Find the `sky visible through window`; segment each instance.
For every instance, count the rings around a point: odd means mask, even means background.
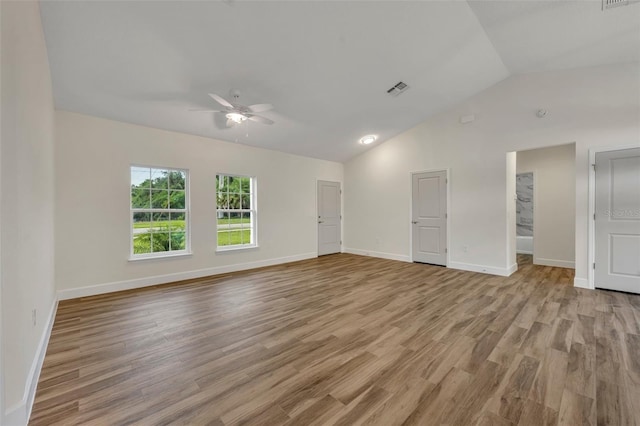
[[[131,166],[131,184],[136,186],[142,184],[146,180],[150,179],[150,167],[139,167]]]

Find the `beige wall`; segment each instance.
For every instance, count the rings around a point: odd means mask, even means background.
[[[1,180],[0,243],[1,260],[3,362],[1,375],[4,383],[4,420],[6,424],[19,424],[26,421],[30,393],[36,371],[38,349],[46,333],[46,324],[55,302],[53,250],[54,246],[53,121],[53,100],[48,62],[37,1],[4,2],[0,3],[1,17],[1,137],[0,160]],[[38,322],[32,325],[32,312],[35,308]]]
[[[56,116],[56,282],[59,293],[63,298],[210,274],[315,256],[317,252],[316,184],[318,179],[343,182],[343,164],[308,158],[195,136],[160,130],[72,113],[57,111]],[[188,169],[190,174],[192,255],[178,258],[128,261],[130,242],[129,195],[130,179],[129,168],[131,164],[163,166]],[[215,201],[215,174],[223,172],[257,177],[258,237],[259,248],[223,253],[215,253],[216,208]]]
[[[573,268],[575,259],[575,144],[517,152],[517,173],[534,172],[534,263],[538,264]]]
[[[640,137],[640,65],[629,64],[529,74],[512,77],[479,94],[451,109],[345,163],[345,247],[355,252],[370,252],[379,255],[410,260],[410,239],[410,172],[416,171],[449,168],[451,197],[449,253],[452,267],[498,273],[509,273],[515,236],[510,230],[511,218],[507,216],[507,197],[513,197],[513,190],[507,196],[507,153],[576,142],[575,199],[575,243],[576,283],[586,286],[588,272],[587,238],[589,149],[595,147],[639,144]],[[460,125],[459,116],[475,113],[476,121]],[[539,108],[548,109],[548,115],[542,119],[535,117]]]

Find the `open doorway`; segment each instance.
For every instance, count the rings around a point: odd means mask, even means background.
[[[534,188],[535,177],[533,171],[522,172],[516,174],[516,252],[518,256],[518,264],[532,263],[534,237],[533,233],[534,219],[534,201],[535,203]]]
[[[517,262],[519,267],[529,264],[543,265],[567,268],[575,268],[575,143],[517,152],[515,170],[515,229],[515,249]]]

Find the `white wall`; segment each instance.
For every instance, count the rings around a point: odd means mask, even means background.
[[[37,365],[48,327],[48,320],[55,303],[53,250],[54,246],[53,121],[53,100],[48,62],[37,2],[4,2],[0,3],[1,17],[1,130],[0,167],[1,173],[0,250],[2,297],[2,317],[3,361],[1,374],[4,382],[4,423],[19,424],[25,422],[37,374]],[[37,310],[37,325],[32,325],[32,308]]]
[[[343,164],[297,156],[189,135],[154,129],[67,112],[56,111],[56,282],[60,296],[64,298],[191,277],[315,256],[317,252],[316,187],[317,179],[343,182]],[[130,180],[129,168],[131,163],[189,169],[190,175],[192,256],[157,260],[128,261],[130,242],[129,196]],[[220,172],[255,176],[257,180],[258,232],[259,248],[229,253],[215,253],[215,175]]]
[[[534,264],[574,268],[575,257],[575,143],[560,146],[517,152],[517,173],[534,171],[534,190]]]
[[[509,268],[509,272],[513,272],[517,269],[516,248],[516,199],[516,181],[515,177],[517,165],[517,156],[515,152],[507,153],[506,160],[506,205],[505,205],[507,217],[506,228],[507,235],[506,264]]]
[[[575,234],[576,282],[587,282],[588,149],[592,147],[637,144],[640,138],[640,68],[638,64],[529,74],[512,77],[475,96],[451,110],[433,117],[424,123],[368,151],[345,164],[345,248],[385,253],[409,260],[409,239],[410,171],[451,168],[451,193],[450,266],[506,274],[509,270],[507,235],[509,227],[505,205],[507,194],[507,167],[506,154],[510,152],[576,142],[576,227]],[[476,114],[476,121],[465,125],[459,124],[459,115]],[[540,119],[535,116],[537,108],[548,109],[547,117]]]

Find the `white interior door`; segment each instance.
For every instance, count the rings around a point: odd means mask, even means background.
[[[640,293],[640,148],[596,153],[595,172],[595,270],[594,281],[595,287],[636,293]]]
[[[418,173],[412,175],[412,261],[446,266],[447,250],[446,244],[447,240],[447,229],[446,225],[447,211],[447,182],[446,171]]]
[[[317,190],[318,198],[318,255],[323,255],[341,252],[341,191],[339,182],[319,181]]]

